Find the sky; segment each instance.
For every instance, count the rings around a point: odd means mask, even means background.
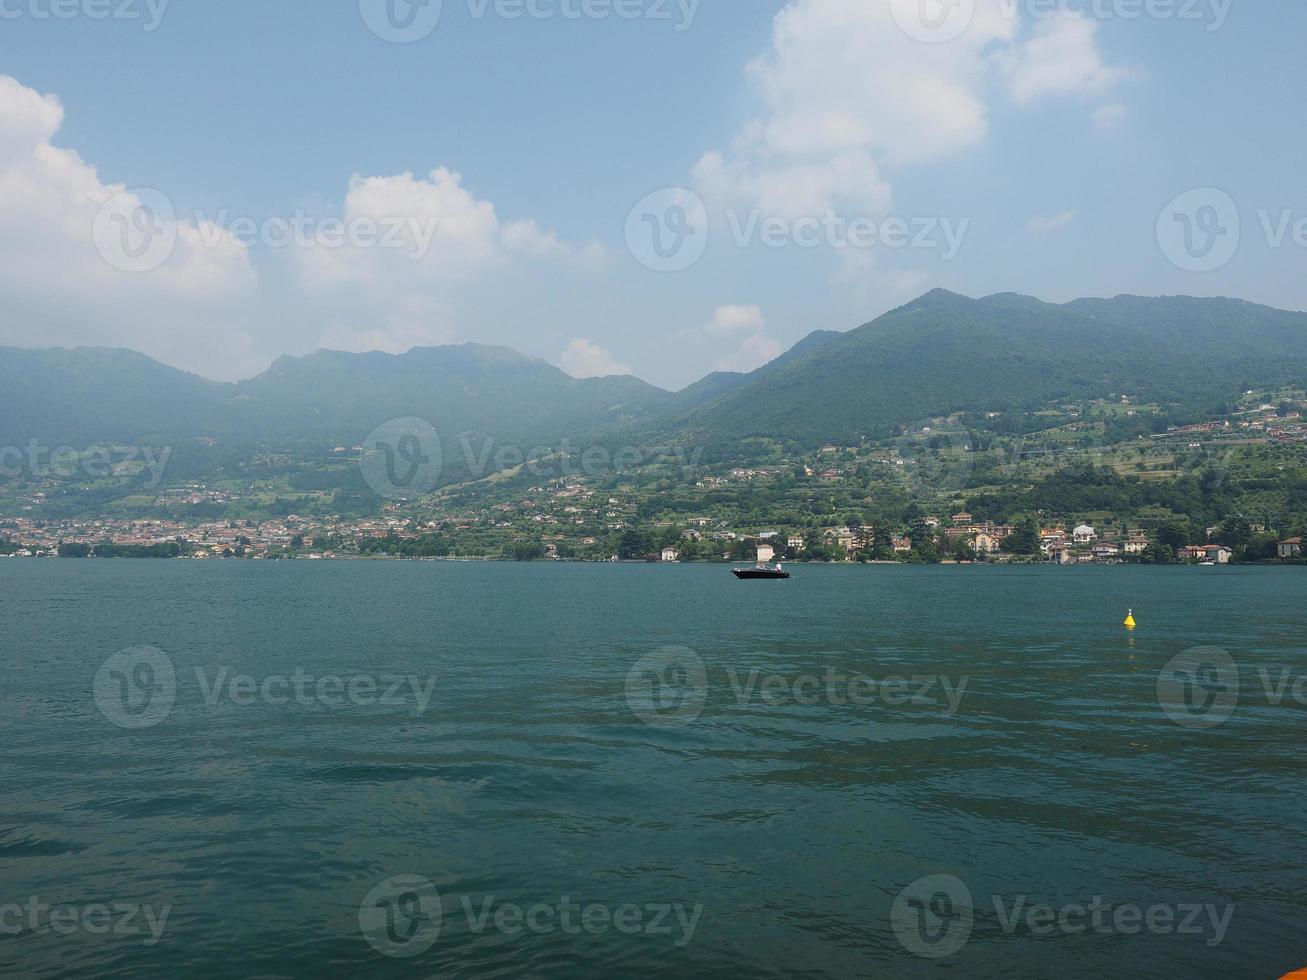
[[[281,357],[325,348],[360,351],[471,342],[509,346],[582,377],[625,372],[676,390],[712,371],[755,369],[816,329],[851,330],[937,286],[976,297],[1013,290],[1053,302],[1126,293],[1235,296],[1288,309],[1307,308],[1307,140],[1301,60],[1307,5],[1288,0],[407,0],[0,0],[0,346],[125,346],[218,381],[253,376]]]

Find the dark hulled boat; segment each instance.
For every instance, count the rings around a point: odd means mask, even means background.
[[[779,564],[773,568],[763,565],[742,569],[738,568],[732,569],[732,573],[740,580],[775,580],[790,579],[790,573],[784,571]]]

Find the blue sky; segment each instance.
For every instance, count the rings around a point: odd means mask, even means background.
[[[435,29],[408,44],[385,41],[368,27],[380,1],[2,0],[0,21],[0,283],[0,344],[128,346],[213,378],[249,376],[279,356],[328,347],[363,350],[470,341],[508,345],[581,374],[623,370],[675,389],[717,368],[752,369],[815,329],[851,329],[937,285],[975,296],[1014,289],[1053,301],[1116,293],[1233,295],[1290,309],[1306,307],[1307,203],[1299,42],[1307,33],[1307,8],[1290,0],[973,0],[816,0],[624,0],[625,18],[606,0],[535,0],[535,13],[512,18],[512,0],[445,0]],[[670,260],[676,271],[654,271],[640,229],[673,237],[682,215],[707,234]],[[146,225],[169,230],[168,249],[130,269],[105,249]],[[392,249],[367,238],[342,245],[317,238],[325,218],[395,230]],[[269,221],[300,219],[313,241],[273,248]],[[626,234],[633,205],[664,188],[682,188],[635,215],[636,242]],[[922,247],[887,247],[900,230]]]

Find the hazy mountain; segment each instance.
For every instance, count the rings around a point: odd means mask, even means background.
[[[205,434],[222,409],[224,386],[164,365],[138,353],[122,349],[92,348],[35,350],[0,347],[0,445],[23,446],[35,439],[48,450],[64,446],[83,447],[103,439],[153,442]]]
[[[269,437],[328,438],[354,445],[378,425],[394,418],[410,416],[427,420],[444,435],[485,434],[502,441],[554,440],[562,436],[648,417],[669,405],[673,396],[632,376],[576,380],[552,365],[505,348],[467,345],[457,347],[419,348],[402,355],[321,352],[305,357],[280,359],[265,374],[231,387],[229,409],[240,431],[261,430]]]
[[[750,373],[732,372],[715,372],[676,394],[673,408],[678,411],[684,411],[700,406],[765,375],[770,372],[811,351],[842,336],[838,331],[815,331],[800,341],[792,348],[774,360]]]
[[[750,374],[715,373],[675,395],[632,377],[575,380],[556,367],[505,348],[474,345],[417,349],[402,355],[326,352],[281,359],[257,378],[234,384],[212,383],[129,351],[104,349],[40,350],[0,349],[0,445],[86,446],[96,441],[214,443],[212,454],[255,444],[354,446],[383,421],[410,416],[430,421],[445,439],[481,435],[526,449],[589,437],[632,440],[636,434],[688,444],[723,446],[754,435],[780,436],[810,443],[895,431],[898,426],[960,411],[1007,411],[1041,407],[1053,399],[1082,400],[1120,394],[1198,411],[1223,404],[1245,389],[1307,378],[1307,316],[1228,299],[1118,297],[1056,305],[1008,293],[975,300],[938,290],[849,333],[815,332],[780,358]]]
[[[279,359],[264,375],[236,384],[217,384],[168,367],[134,352],[108,349],[44,350],[0,349],[0,439],[6,445],[24,445],[33,438],[47,446],[85,446],[97,441],[160,442],[208,437],[231,444],[289,440],[358,444],[377,425],[400,416],[426,419],[445,435],[486,434],[502,443],[546,440],[650,417],[670,405],[674,396],[631,376],[577,380],[545,362],[502,348],[469,345],[415,350],[403,355],[321,352],[304,357]]]
[[[683,440],[718,442],[760,435],[783,436],[810,443],[892,431],[898,426],[961,411],[1006,411],[1037,408],[1055,399],[1080,400],[1119,394],[1201,411],[1224,403],[1249,387],[1307,378],[1307,316],[1229,299],[1121,297],[1056,305],[1009,293],[976,300],[937,290],[862,327],[794,356],[680,418]]]

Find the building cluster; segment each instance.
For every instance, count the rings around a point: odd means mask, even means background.
[[[1106,532],[1102,534],[1093,526],[1084,523],[1069,531],[1062,527],[1051,527],[1040,530],[1040,552],[1051,562],[1062,564],[1097,562],[1119,562],[1128,557],[1137,559],[1146,552],[1151,543],[1147,535],[1141,530],[1129,530],[1123,533]]]
[[[1238,428],[1251,435],[1261,435],[1276,441],[1283,442],[1307,441],[1307,425],[1300,410],[1284,410],[1268,404],[1264,404],[1251,413],[1252,417],[1238,422]]]
[[[965,543],[978,555],[993,555],[1001,552],[1003,543],[1016,531],[1016,527],[1011,525],[1002,525],[984,521],[976,521],[971,514],[963,512],[952,516],[951,525],[945,529],[944,533],[947,538]]]
[[[252,522],[217,521],[192,524],[174,520],[136,519],[53,520],[9,519],[0,524],[0,538],[23,545],[14,554],[18,557],[44,557],[56,555],[61,545],[99,545],[107,543],[128,547],[148,547],[178,543],[191,558],[242,556],[261,558],[301,549],[312,550],[315,542],[343,542],[355,544],[367,537],[382,537],[400,532],[411,534],[407,521],[394,518],[351,521],[322,521],[291,515],[283,518]],[[333,556],[328,548],[320,557]]]
[[[1288,409],[1268,404],[1263,404],[1254,409],[1237,414],[1233,419],[1216,420],[1183,426],[1169,426],[1166,432],[1151,436],[1155,440],[1174,438],[1203,439],[1226,437],[1264,441],[1269,440],[1284,443],[1307,441],[1307,421],[1300,410]]]

